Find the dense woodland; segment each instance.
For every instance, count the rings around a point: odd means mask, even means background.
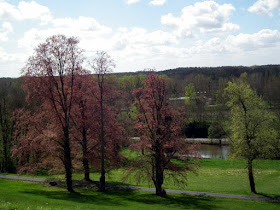
[[[56,173],[65,172],[67,190],[72,193],[72,171],[83,171],[85,180],[90,181],[89,170],[101,171],[100,190],[105,192],[105,174],[114,168],[127,165],[127,161],[121,155],[122,147],[141,152],[132,163],[128,164],[128,172],[135,173],[139,180],[144,178],[151,179],[156,188],[156,194],[161,196],[166,194],[162,187],[165,171],[178,182],[187,182],[186,171],[195,171],[198,154],[194,145],[180,140],[187,137],[232,138],[237,146],[232,148],[232,153],[248,161],[249,178],[252,192],[256,193],[252,171],[252,161],[257,158],[278,159],[280,145],[278,140],[280,99],[278,93],[280,89],[280,66],[274,65],[247,67],[181,68],[157,72],[152,69],[134,73],[113,73],[115,63],[106,52],[97,52],[96,56],[90,63],[91,69],[87,70],[82,67],[84,60],[82,52],[77,46],[78,40],[60,35],[51,37],[37,47],[35,55],[29,58],[21,78],[0,78],[0,130],[1,144],[0,168],[1,172],[37,173]],[[187,165],[174,162],[174,158],[184,161]],[[131,140],[137,136],[141,137],[139,141]],[[258,150],[262,144],[262,151]],[[244,133],[240,132],[244,128]]]

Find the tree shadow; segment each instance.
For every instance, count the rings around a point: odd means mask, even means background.
[[[22,193],[43,196],[49,199],[59,200],[68,201],[79,203],[86,203],[88,204],[93,203],[97,205],[111,206],[115,206],[124,205],[124,201],[118,199],[107,195],[107,193],[99,193],[95,191],[83,190],[83,192],[80,192],[70,193],[66,191],[56,190],[51,191],[41,190],[24,190],[26,191],[21,191]]]
[[[190,209],[217,209],[217,207],[213,205],[211,201],[215,200],[211,197],[197,196],[186,195],[180,194],[174,195],[170,194],[163,197],[157,196],[153,193],[138,193],[133,193],[133,190],[121,190],[126,192],[127,193],[121,195],[126,200],[128,200],[134,202],[146,204],[151,205],[151,209],[153,205],[163,205],[167,207],[177,209],[177,208]],[[109,192],[107,193],[109,193],[116,196],[120,196],[117,190],[113,190]]]
[[[123,190],[110,188],[104,193],[99,192],[91,189],[86,189],[88,190],[81,189],[76,193],[70,193],[66,191],[56,190],[51,191],[41,190],[28,190],[22,191],[23,193],[43,196],[49,199],[61,200],[74,202],[86,204],[93,204],[103,206],[110,206],[114,207],[121,206],[128,206],[131,204],[128,202],[134,202],[140,204],[149,204],[153,209],[153,206],[162,205],[170,208],[197,209],[216,209],[217,207],[213,205],[213,198],[200,196],[180,195],[167,195],[164,197],[159,197],[152,193],[143,193],[138,191],[127,189]]]
[[[273,200],[278,201],[279,201],[279,205],[280,203],[280,199],[279,194],[272,194],[260,193],[256,193],[256,195],[258,195],[271,199],[273,202]]]

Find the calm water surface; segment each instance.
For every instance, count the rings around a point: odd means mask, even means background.
[[[218,158],[223,159],[227,158],[229,150],[229,145],[215,145],[201,144],[199,150],[198,150],[202,158]]]

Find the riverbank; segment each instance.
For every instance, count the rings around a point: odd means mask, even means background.
[[[191,143],[199,143],[203,144],[220,145],[229,145],[231,144],[231,140],[229,139],[221,138],[223,139],[209,138],[184,138],[181,140],[186,141],[187,141]],[[135,141],[139,141],[140,139],[140,137],[130,137],[131,140]]]
[[[187,141],[191,143],[199,143],[203,144],[218,145],[229,145],[231,144],[231,140],[229,139],[221,138],[223,139],[207,138],[186,138],[182,140]]]

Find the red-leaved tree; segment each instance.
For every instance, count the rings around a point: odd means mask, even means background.
[[[71,133],[74,138],[76,143],[74,147],[77,152],[75,156],[78,160],[82,161],[84,170],[84,179],[88,181],[90,180],[89,174],[91,165],[96,170],[102,171],[103,162],[104,160],[104,172],[107,172],[113,168],[120,165],[121,157],[119,153],[121,148],[121,145],[125,138],[124,131],[116,119],[116,113],[119,109],[118,98],[119,94],[116,88],[114,81],[106,81],[106,85],[102,86],[102,91],[101,93],[98,78],[94,77],[91,75],[83,75],[78,77],[74,88],[76,93],[73,100],[72,119],[73,126],[71,130]],[[102,139],[104,142],[104,153],[102,156],[102,150],[98,149],[102,146]],[[101,116],[101,105],[100,101],[102,97],[102,110],[103,114]]]
[[[12,153],[12,157],[16,160],[18,165],[17,169],[19,173],[23,173],[36,174],[37,170],[45,169],[50,170],[61,171],[62,166],[61,161],[63,159],[63,155],[60,150],[59,139],[61,138],[61,133],[56,124],[50,122],[49,113],[45,110],[40,110],[40,112],[36,112],[24,109],[17,109],[14,113],[13,118],[15,125],[15,129],[13,139]]]
[[[73,100],[73,96],[75,95],[74,86],[76,80],[76,76],[84,73],[82,66],[83,60],[82,51],[78,46],[78,40],[73,37],[68,38],[63,35],[56,35],[49,38],[35,49],[35,54],[29,58],[27,64],[23,70],[24,83],[24,87],[28,94],[27,100],[33,100],[35,99],[41,101],[44,110],[48,111],[49,117],[49,122],[58,126],[60,133],[57,137],[56,142],[60,148],[59,150],[63,157],[62,159],[65,170],[67,189],[70,192],[74,192],[72,185],[72,160],[71,153],[70,128],[70,122]]]
[[[166,84],[164,79],[152,74],[145,80],[145,87],[134,91],[135,100],[135,104],[138,110],[137,117],[138,122],[137,127],[140,140],[132,145],[130,149],[142,151],[131,168],[131,171],[136,170],[136,175],[139,181],[144,178],[152,180],[156,188],[156,195],[162,196],[166,194],[162,187],[165,175],[169,175],[176,181],[182,183],[186,183],[187,171],[196,169],[196,162],[191,161],[193,156],[197,156],[197,153],[194,149],[194,145],[191,145],[181,140],[181,133],[180,124],[182,121],[180,114],[170,107],[168,103]],[[176,158],[187,161],[182,164],[178,164],[174,160]]]
[[[89,159],[93,160],[96,155],[97,146],[99,145],[98,135],[95,131],[98,124],[96,120],[98,113],[95,109],[98,103],[97,99],[94,97],[93,93],[96,89],[96,83],[91,75],[80,75],[77,79],[74,89],[76,93],[73,98],[72,118],[72,125],[71,133],[77,144],[75,150],[77,154],[76,156],[81,160],[83,164],[84,174],[84,180],[91,181],[90,176],[90,164]],[[80,150],[81,147],[82,156],[78,154]]]
[[[97,52],[95,56],[90,64],[93,70],[96,74],[97,75],[98,89],[98,97],[100,112],[99,110],[100,116],[100,125],[101,123],[100,130],[101,154],[101,167],[100,186],[100,191],[104,192],[105,190],[105,134],[104,113],[105,115],[104,108],[104,101],[105,79],[105,75],[111,72],[112,72],[113,68],[115,68],[115,64],[113,60],[106,52],[102,51],[101,52]]]

